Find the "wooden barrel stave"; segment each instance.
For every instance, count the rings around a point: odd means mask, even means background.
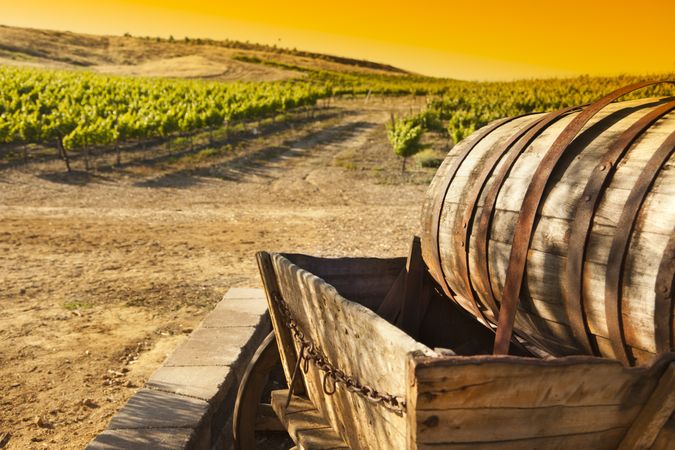
[[[661,104],[663,100],[648,99],[610,104],[588,123],[574,142],[573,156],[556,177],[555,182],[544,197],[528,253],[525,286],[518,315],[528,318],[516,318],[516,329],[532,338],[549,341],[544,347],[556,354],[582,353],[570,327],[565,308],[566,295],[564,277],[570,228],[587,180],[611,143],[628,127],[645,114]],[[675,190],[675,177],[670,176],[675,165],[675,159],[671,158],[660,171],[638,214],[628,249],[622,283],[622,315],[626,342],[642,359],[656,352],[654,337],[654,287],[659,264],[675,224],[675,208],[670,207]],[[608,336],[604,304],[604,287],[608,253],[626,198],[654,148],[675,128],[675,114],[671,112],[659,120],[633,143],[617,166],[616,171],[595,212],[584,261],[583,302],[589,330],[597,337],[599,354],[611,357],[615,356],[605,341]],[[494,180],[489,178],[477,203],[469,239],[468,265],[472,291],[468,291],[462,277],[464,252],[458,247],[457,230],[461,229],[473,180],[482,169],[481,164],[514,133],[542,117],[535,115],[513,120],[493,131],[499,138],[486,137],[475,146],[458,169],[445,197],[438,232],[441,264],[445,280],[451,288],[460,294],[456,300],[469,311],[474,311],[469,295],[475,295],[487,319],[495,324],[496,318],[488,308],[485,280],[480,279],[475,257],[476,225],[481,214],[486,190]],[[552,124],[530,143],[516,160],[497,197],[496,208],[489,231],[488,262],[492,287],[497,301],[501,298],[514,230],[529,177],[551,144],[576,114],[571,114]],[[430,252],[430,198],[451,164],[446,160],[431,185],[423,211],[423,254],[426,259]],[[448,157],[461,153],[464,143],[459,143]]]

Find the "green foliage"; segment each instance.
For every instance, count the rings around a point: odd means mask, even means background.
[[[609,77],[593,77],[583,76],[574,78],[521,80],[508,82],[479,82],[442,79],[410,75],[340,73],[324,71],[314,71],[310,79],[332,84],[334,95],[365,95],[369,93],[383,95],[423,95],[431,97],[426,110],[418,114],[418,120],[422,121],[424,129],[443,129],[443,123],[447,123],[447,133],[457,142],[491,121],[499,118],[535,112],[546,112],[569,106],[587,104],[619,88],[637,82],[649,80],[675,80],[675,74],[640,75]],[[675,86],[662,84],[639,90],[624,96],[622,100],[651,97],[675,96]]]
[[[20,68],[0,67],[0,143],[30,143],[54,145],[60,139],[67,150],[79,150],[91,146],[111,146],[121,141],[162,137],[209,128],[215,128],[234,121],[250,120],[276,116],[296,107],[314,105],[318,99],[330,93],[324,87],[309,83],[284,82],[230,83],[104,76],[85,72],[50,71]]]
[[[388,138],[393,148],[395,154],[403,158],[402,163],[402,171],[405,171],[405,167],[407,158],[419,152],[422,148],[420,142],[423,132],[423,124],[420,120],[420,116],[415,116],[398,118],[392,117],[390,122],[387,126],[387,132]]]
[[[59,140],[67,150],[75,151],[98,146],[115,146],[120,142],[183,135],[204,129],[214,130],[226,124],[276,117],[298,107],[314,106],[320,98],[356,95],[424,95],[428,97],[427,106],[422,112],[395,120],[388,126],[388,135],[396,154],[406,158],[420,150],[420,139],[424,130],[445,130],[455,143],[494,119],[533,112],[540,112],[591,102],[622,86],[647,79],[674,79],[674,74],[654,76],[587,77],[506,82],[475,82],[441,79],[406,74],[352,73],[318,70],[242,55],[234,58],[246,62],[271,65],[303,72],[303,77],[289,81],[267,82],[216,82],[107,76],[79,71],[55,71],[24,68],[0,67],[0,144],[32,144],[55,145]],[[659,86],[641,90],[623,98],[675,95],[673,86]]]
[[[492,121],[504,117],[515,116],[529,113],[550,111],[569,106],[580,105],[592,102],[621,87],[640,81],[659,79],[675,79],[675,74],[665,74],[656,76],[582,77],[563,79],[535,80],[525,80],[509,82],[457,82],[448,91],[431,101],[428,108],[436,113],[441,120],[447,121],[447,131],[455,143]],[[675,91],[672,85],[658,85],[634,92],[623,97],[622,100],[650,97],[673,96]]]
[[[389,140],[396,155],[406,158],[415,154],[420,150],[420,141],[423,130],[422,125],[418,123],[414,120],[409,118],[392,118],[387,128]]]

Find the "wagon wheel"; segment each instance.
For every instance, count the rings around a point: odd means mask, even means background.
[[[233,418],[233,441],[235,450],[249,450],[257,448],[259,440],[256,439],[256,432],[267,431],[285,431],[284,427],[278,420],[269,402],[270,391],[274,389],[282,389],[287,386],[284,378],[274,332],[271,332],[263,341],[253,356],[242,377],[237,394]],[[292,443],[285,433],[283,440]]]

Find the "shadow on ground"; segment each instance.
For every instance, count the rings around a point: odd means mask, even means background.
[[[47,171],[39,173],[36,177],[55,183],[79,186],[83,186],[93,182],[107,181],[108,178],[96,173],[78,170],[74,170],[70,172],[56,171]]]
[[[268,171],[268,166],[282,159],[295,158],[305,156],[307,151],[318,146],[327,146],[348,140],[363,132],[374,128],[380,124],[364,121],[357,121],[344,124],[336,125],[311,132],[291,141],[285,141],[281,146],[268,146],[252,152],[233,157],[224,162],[218,162],[212,165],[196,168],[180,169],[149,180],[145,180],[135,184],[136,186],[156,188],[172,187],[177,188],[187,188],[198,184],[200,178],[215,178],[228,181],[238,181],[251,176],[269,178]]]

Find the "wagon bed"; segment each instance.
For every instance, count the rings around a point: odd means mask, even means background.
[[[446,298],[429,278],[413,247],[407,258],[318,258],[304,255],[259,253],[258,260],[268,299],[270,314],[286,379],[294,392],[288,405],[288,390],[272,392],[272,407],[300,448],[402,449],[443,448],[493,448],[498,449],[553,448],[559,449],[672,448],[675,441],[675,425],[672,415],[675,404],[675,353],[664,353],[646,366],[627,367],[615,360],[589,356],[551,357],[530,354],[519,342],[512,342],[512,352],[520,356],[491,356],[493,333]],[[418,316],[405,309],[410,302],[427,305]],[[394,292],[400,293],[396,302],[391,299]]]

